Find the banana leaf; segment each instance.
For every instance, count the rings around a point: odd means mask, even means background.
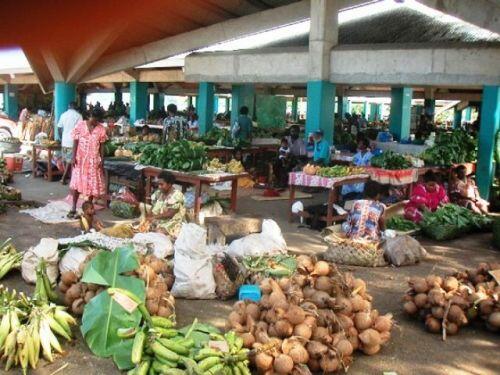
[[[141,314],[137,309],[130,314],[111,298],[107,292],[102,292],[93,298],[85,307],[82,319],[81,331],[89,348],[98,357],[112,357],[118,368],[122,370],[133,367],[130,357],[133,339],[122,339],[117,336],[117,328],[137,327],[141,320]],[[86,267],[81,281],[88,283],[92,283],[109,287],[116,287],[126,289],[132,292],[144,301],[145,296],[145,286],[143,280],[122,274],[139,268],[139,263],[137,257],[132,247],[123,247],[111,252],[102,252],[92,259]]]

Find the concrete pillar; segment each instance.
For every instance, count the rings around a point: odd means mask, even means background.
[[[390,124],[390,131],[398,141],[409,139],[410,133],[411,107],[412,93],[412,88],[406,87],[399,88],[391,88],[391,101]]]
[[[231,126],[236,121],[239,115],[240,108],[243,106],[247,106],[249,109],[249,116],[253,119],[253,112],[255,96],[255,89],[253,84],[232,84],[232,94],[231,101],[232,99],[231,108]]]
[[[464,113],[464,121],[468,123],[470,123],[471,122],[472,108],[469,106],[465,108]]]
[[[199,125],[199,133],[204,134],[211,129],[213,124],[214,104],[214,84],[207,82],[199,82],[199,92],[197,106],[197,110]]]
[[[69,83],[61,81],[56,81],[54,87],[54,120],[55,118],[54,126],[57,127],[57,124],[62,113],[68,110],[69,103],[76,100],[76,85],[73,83]],[[59,135],[56,127],[54,132],[56,139],[59,139]]]
[[[334,111],[335,89],[335,85],[330,82],[329,81],[318,81],[309,81],[307,84],[307,107],[306,130],[306,135],[320,129],[324,131],[324,139],[328,141],[331,145],[333,143],[334,123]]]
[[[459,129],[461,128],[462,116],[462,111],[460,110],[459,110],[455,105],[454,110],[453,129]]]
[[[145,119],[149,108],[148,104],[149,102],[148,87],[148,83],[143,82],[132,81],[130,84],[130,122],[132,127],[136,120],[141,119]]]
[[[216,94],[214,97],[213,112],[216,116],[218,113],[219,109],[219,105],[218,100],[219,102],[219,98]]]
[[[432,119],[434,119],[435,109],[435,100],[433,99],[424,99],[424,106],[425,114],[429,116],[431,116]]]
[[[364,118],[367,119],[368,117],[368,104],[365,100],[363,103],[363,110],[362,108]]]
[[[298,97],[294,96],[292,100],[291,117],[291,118],[293,122],[297,122],[298,120]]]
[[[379,116],[378,109],[379,108],[377,103],[370,103],[370,108],[369,121],[378,121]]]
[[[153,109],[156,110],[161,110],[164,105],[164,93],[154,93],[153,96]]]
[[[16,85],[7,84],[7,82],[4,86],[4,97],[3,95],[4,103],[4,110],[9,118],[16,121],[18,118],[19,112],[18,108],[17,89]]]
[[[500,86],[485,86],[483,90],[481,111],[480,118],[480,124],[478,150],[478,158],[476,172],[476,180],[481,197],[484,199],[489,199],[491,185],[494,177],[494,170],[493,161],[496,139],[496,135],[500,126]]]
[[[121,103],[123,102],[123,98],[122,91],[121,87],[116,86],[115,88],[114,95],[114,99],[115,103]]]

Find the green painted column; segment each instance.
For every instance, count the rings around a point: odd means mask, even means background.
[[[390,131],[398,141],[409,139],[410,133],[411,107],[412,93],[412,88],[407,87],[395,88],[391,88],[391,101],[390,124]]]
[[[352,114],[352,102],[349,100],[347,100],[347,110],[346,112],[350,114]]]
[[[114,95],[114,99],[115,103],[122,103],[123,101],[123,96],[121,87],[115,87]]]
[[[379,116],[378,115],[378,104],[376,103],[370,103],[370,112],[368,120],[371,121],[377,121]]]
[[[193,98],[192,96],[188,96],[188,107],[193,106]]]
[[[455,129],[459,129],[461,128],[462,116],[462,111],[457,109],[455,106],[454,111],[453,128]]]
[[[225,112],[227,113],[230,109],[230,104],[231,106],[230,99],[229,97],[225,97],[225,109],[226,107]]]
[[[347,114],[348,112],[348,102],[347,97],[342,96],[338,96],[337,99],[337,108],[338,114],[340,119],[345,119],[346,112]]]
[[[131,81],[130,84],[130,123],[132,127],[135,121],[139,119],[145,119],[149,108],[148,82],[143,82]]]
[[[162,107],[164,107],[164,102],[165,94],[163,93],[154,93],[153,96],[153,109],[156,110],[161,110]]]
[[[291,117],[292,121],[296,122],[298,119],[298,97],[296,97],[294,96],[292,100]]]
[[[324,131],[324,139],[333,144],[334,120],[335,87],[335,85],[328,81],[318,80],[320,81],[309,81],[307,84],[307,107],[306,130],[306,135],[320,129]]]
[[[218,114],[219,108],[219,96],[215,95],[214,97],[213,112],[215,115]]]
[[[197,103],[197,110],[199,125],[199,133],[202,135],[211,129],[213,124],[214,104],[214,84],[207,82],[199,82],[199,93]]]
[[[470,107],[466,107],[464,111],[464,121],[469,123],[470,121],[471,123],[472,108]]]
[[[56,81],[54,87],[54,126],[57,127],[57,124],[62,113],[68,110],[69,103],[76,100],[76,85],[73,83],[69,83],[60,81]],[[56,127],[54,133],[56,139],[59,139],[59,133]]]
[[[484,199],[489,199],[491,185],[494,177],[494,166],[493,161],[496,139],[496,135],[500,126],[500,86],[484,86],[483,90],[480,120],[479,140],[478,149],[478,158],[476,172],[476,180],[481,197]]]
[[[232,84],[232,90],[231,117],[231,126],[236,121],[239,115],[240,108],[243,106],[247,106],[249,109],[249,117],[253,119],[253,114],[255,95],[255,88],[253,84]]]
[[[365,100],[365,102],[363,102],[363,115],[366,120],[368,117],[368,104]]]
[[[4,97],[3,95],[4,102],[4,110],[9,118],[16,121],[18,118],[19,111],[18,110],[17,87],[14,85],[8,84],[4,84]]]
[[[425,114],[431,116],[433,120],[434,119],[435,109],[435,100],[433,99],[424,99],[424,106]]]

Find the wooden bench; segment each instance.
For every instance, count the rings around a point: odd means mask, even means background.
[[[211,244],[225,245],[235,239],[240,238],[253,233],[258,233],[262,231],[262,218],[228,215],[205,218],[205,225],[207,228],[207,235],[208,243]]]

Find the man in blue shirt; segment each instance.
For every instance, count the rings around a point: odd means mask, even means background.
[[[330,162],[330,146],[327,141],[322,138],[324,134],[322,130],[318,130],[314,132],[314,145],[313,160],[314,164],[327,166]]]
[[[369,141],[365,138],[361,138],[358,143],[358,152],[354,155],[352,163],[353,165],[361,167],[370,165],[370,161],[373,156],[369,149]],[[365,184],[361,183],[356,184],[348,185],[343,185],[341,193],[343,200],[361,199]]]
[[[233,124],[232,131],[233,137],[242,140],[246,140],[250,141],[252,137],[252,126],[253,126],[251,118],[248,116],[249,110],[247,106],[242,106],[240,109],[240,114],[235,124]]]

